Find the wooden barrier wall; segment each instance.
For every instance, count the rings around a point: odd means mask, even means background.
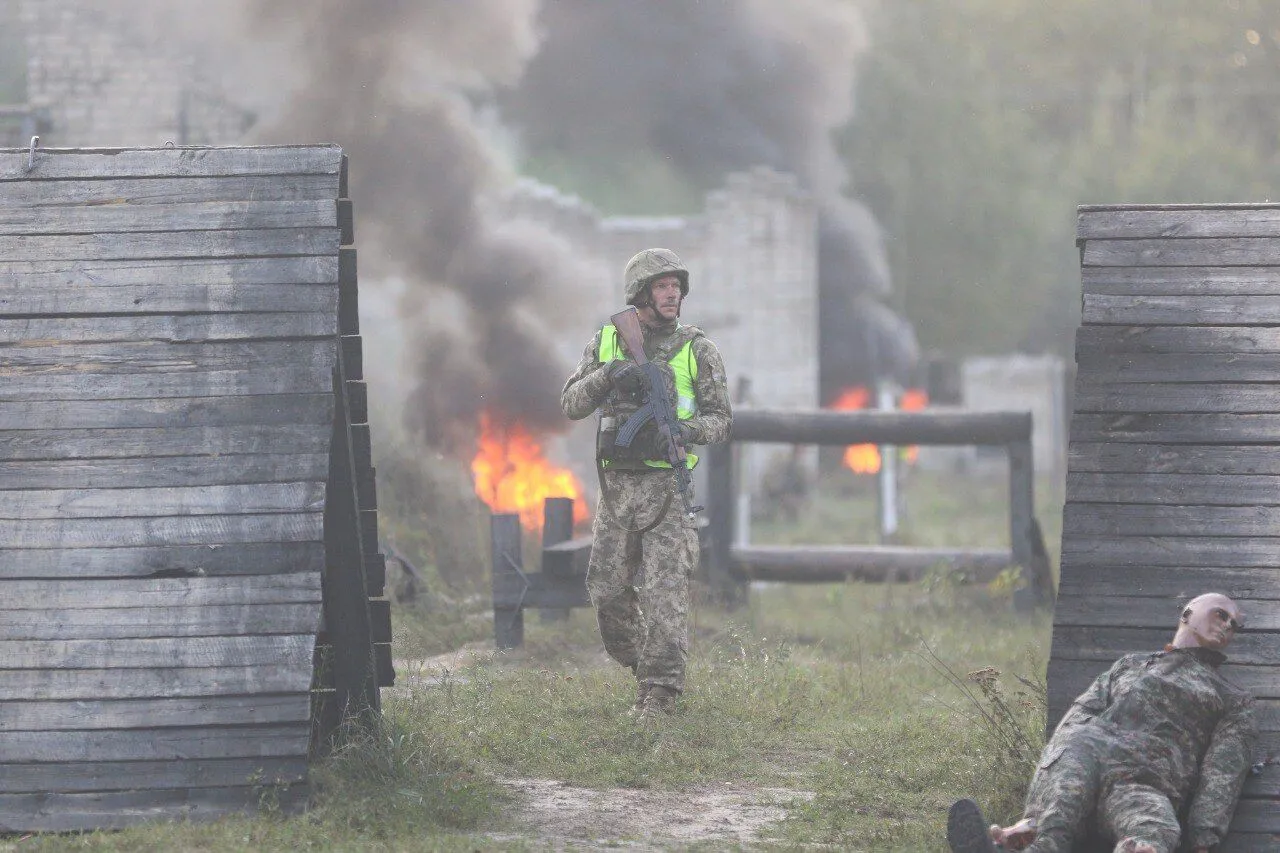
[[[1242,603],[1248,627],[1230,649],[1229,677],[1255,694],[1263,736],[1260,758],[1280,750],[1280,455],[1280,206],[1083,206],[1079,213],[1084,319],[1076,337],[1078,371],[1071,431],[1060,584],[1049,673],[1050,724],[1056,723],[1075,696],[1123,653],[1158,650],[1171,638],[1183,602],[1205,591],[1222,591]],[[1249,780],[1224,852],[1276,850],[1280,827],[1280,768],[1271,766]]]
[[[377,707],[370,634],[390,639],[367,595],[381,593],[375,527],[352,558],[339,540],[361,541],[360,523],[374,508],[367,426],[359,372],[353,253],[339,248],[352,234],[342,151],[332,146],[266,148],[0,151],[0,670],[0,831],[66,830],[121,826],[159,817],[198,818],[254,808],[269,787],[287,808],[305,801],[307,756],[324,709],[354,695]],[[321,625],[335,652],[316,654]],[[338,691],[318,694],[313,713],[312,682]]]

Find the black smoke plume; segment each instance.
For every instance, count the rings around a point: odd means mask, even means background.
[[[667,0],[661,4],[619,0],[554,0],[543,7],[545,39],[518,86],[502,97],[504,107],[535,149],[550,149],[569,159],[599,160],[610,152],[657,151],[689,182],[703,191],[716,185],[725,174],[761,164],[797,174],[820,205],[821,386],[825,401],[842,387],[892,375],[903,382],[917,354],[911,327],[877,301],[890,292],[890,278],[880,230],[868,210],[843,194],[848,177],[831,135],[852,117],[855,62],[866,36],[855,4],[836,0]]]

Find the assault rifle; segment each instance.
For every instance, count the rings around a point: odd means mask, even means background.
[[[666,459],[675,471],[679,490],[687,514],[692,516],[703,510],[703,506],[691,506],[691,473],[681,435],[678,416],[672,403],[663,369],[648,359],[644,351],[643,336],[637,309],[633,306],[611,316],[610,320],[630,357],[643,372],[645,388],[645,404],[628,418],[619,429],[614,444],[621,447],[628,447],[645,424],[653,420],[667,447]]]

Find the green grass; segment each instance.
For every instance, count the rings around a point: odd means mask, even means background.
[[[687,692],[677,716],[654,725],[628,716],[635,685],[630,673],[604,658],[589,610],[575,610],[568,622],[547,623],[527,612],[525,648],[476,661],[430,684],[413,685],[410,670],[384,698],[384,724],[378,735],[353,744],[315,770],[316,804],[307,815],[227,819],[205,825],[167,824],[121,832],[0,842],[0,850],[525,850],[501,779],[548,778],[587,787],[684,791],[728,784],[812,792],[790,803],[788,819],[772,828],[765,847],[789,848],[825,845],[854,850],[943,850],[944,811],[959,795],[977,798],[993,821],[1015,818],[1044,729],[1042,684],[1050,630],[1049,616],[1014,614],[1007,585],[967,586],[936,576],[922,584],[756,585],[746,607],[729,614],[702,605],[695,610]],[[910,487],[904,537],[933,544],[999,545],[1006,507],[1003,482],[958,484],[917,475]],[[857,482],[838,476],[823,484],[811,515],[795,526],[761,518],[753,531],[756,541],[874,541],[874,503]],[[395,608],[396,658],[421,658],[491,636],[491,619],[473,598],[469,606]]]

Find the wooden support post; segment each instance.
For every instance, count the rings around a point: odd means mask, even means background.
[[[380,709],[377,674],[373,652],[372,630],[364,565],[365,556],[356,483],[352,437],[345,391],[346,377],[340,355],[334,370],[334,412],[329,475],[324,513],[325,571],[323,580],[326,630],[333,647],[335,695],[342,716],[368,722]]]
[[[574,503],[572,498],[557,497],[544,499],[544,518],[542,544],[543,549],[571,540],[573,536],[573,525]],[[569,620],[570,610],[566,608],[544,608],[539,611],[541,622],[560,622]],[[542,564],[542,572],[549,574],[553,573],[553,568],[544,560]]]
[[[746,584],[731,573],[731,550],[733,546],[734,526],[733,520],[737,505],[734,482],[732,444],[726,443],[708,447],[707,462],[708,467],[707,532],[708,545],[705,557],[707,583],[713,600],[732,607],[742,604],[746,598]]]
[[[491,576],[494,606],[495,645],[500,649],[508,649],[522,646],[524,638],[523,612],[522,607],[527,585],[523,570],[521,550],[522,534],[518,515],[494,513],[491,518],[491,543],[492,565]]]
[[[1051,573],[1040,532],[1034,513],[1035,492],[1034,464],[1030,437],[1007,444],[1009,471],[1010,523],[1010,543],[1014,561],[1023,569],[1033,605],[1039,606],[1052,601],[1053,595]]]

